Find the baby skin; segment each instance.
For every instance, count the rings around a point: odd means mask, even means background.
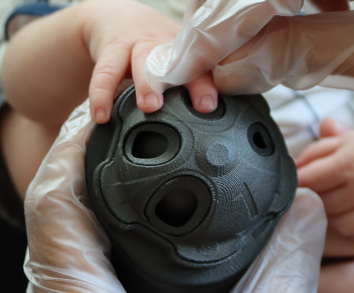
[[[32,22],[16,33],[11,39],[4,58],[2,73],[3,85],[10,108],[3,119],[1,129],[4,156],[15,185],[23,199],[27,188],[37,170],[39,165],[58,133],[61,126],[75,107],[89,97],[92,119],[97,123],[106,123],[110,118],[114,100],[118,87],[125,78],[133,78],[136,88],[137,106],[146,113],[154,112],[163,106],[163,94],[154,92],[146,82],[143,71],[145,59],[156,45],[172,42],[182,27],[179,23],[140,2],[125,0],[88,0]],[[217,92],[210,73],[205,75],[185,85],[189,91],[194,108],[199,112],[206,113],[213,111],[217,106]]]

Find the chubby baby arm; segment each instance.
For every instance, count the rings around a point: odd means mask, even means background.
[[[29,118],[44,124],[61,125],[73,109],[89,96],[92,116],[95,122],[104,123],[109,120],[114,98],[118,87],[124,78],[133,78],[137,89],[137,103],[139,108],[145,112],[152,112],[157,110],[163,105],[162,94],[153,92],[145,80],[143,72],[144,61],[152,49],[159,44],[171,42],[182,27],[170,18],[145,5],[135,1],[119,0],[90,0],[70,7],[31,23],[18,32],[10,41],[3,65],[3,83],[9,102],[13,108]],[[190,92],[194,107],[201,112],[210,112],[217,107],[217,93],[210,74],[206,75],[186,85]]]

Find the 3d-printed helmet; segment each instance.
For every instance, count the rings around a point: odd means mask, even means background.
[[[215,293],[228,292],[241,276],[265,245],[278,221],[291,205],[297,185],[295,165],[288,153],[279,129],[269,115],[269,107],[261,95],[227,97],[220,95],[218,108],[210,114],[200,114],[193,109],[187,90],[182,87],[170,88],[164,95],[164,107],[156,113],[145,114],[136,107],[134,86],[118,97],[114,107],[111,121],[104,125],[97,125],[92,134],[87,151],[86,176],[88,189],[95,213],[110,237],[113,245],[113,261],[119,278],[128,293],[137,292],[171,293],[190,292]]]

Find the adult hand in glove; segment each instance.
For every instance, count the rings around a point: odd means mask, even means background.
[[[58,138],[44,160],[28,190],[25,203],[25,211],[29,245],[29,253],[25,266],[25,271],[30,281],[29,292],[126,292],[117,278],[109,260],[110,244],[108,237],[92,211],[85,184],[85,152],[89,137],[94,124],[91,120],[88,100],[76,109],[62,128]],[[326,226],[326,219],[322,203],[316,194],[307,189],[300,189],[297,193],[294,203],[288,212],[284,215],[267,245],[232,291],[233,292],[316,292]]]
[[[170,86],[184,84],[211,70],[213,71],[214,81],[219,91],[226,94],[262,93],[279,84],[283,84],[294,89],[305,89],[318,84],[332,87],[354,89],[353,77],[354,73],[353,64],[354,41],[350,37],[354,27],[353,21],[354,12],[348,10],[347,0],[337,1],[312,1],[311,5],[324,13],[296,16],[303,5],[303,1],[284,0],[248,1],[207,0],[207,1],[190,1],[184,28],[175,39],[174,43],[156,47],[150,54],[145,64],[145,75],[150,85],[156,90],[161,92]]]

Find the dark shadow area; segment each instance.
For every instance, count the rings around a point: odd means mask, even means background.
[[[1,292],[22,293],[26,291],[27,284],[28,282],[23,271],[23,266],[27,244],[27,238],[25,233],[21,231],[17,230],[4,221],[5,220],[0,219],[0,231],[1,235],[0,242],[0,274]]]

